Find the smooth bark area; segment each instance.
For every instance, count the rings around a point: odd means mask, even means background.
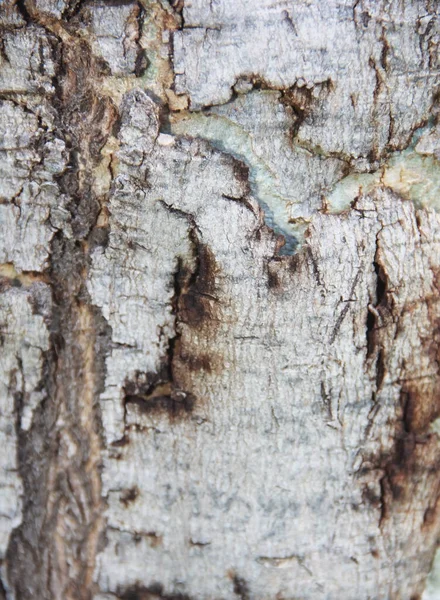
[[[440,533],[440,164],[439,83],[440,21],[435,0],[178,0],[0,0],[0,566],[0,598],[52,600],[409,600],[438,598],[433,563]]]

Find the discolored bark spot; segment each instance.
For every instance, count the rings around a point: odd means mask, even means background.
[[[135,396],[125,396],[125,405],[135,406],[140,412],[145,414],[166,413],[169,417],[173,419],[184,416],[192,411],[195,403],[194,396],[190,393],[172,390],[168,395],[158,395],[153,397]]]
[[[248,194],[250,189],[249,178],[249,167],[242,161],[231,157],[233,168],[234,175],[237,180],[244,184],[246,192]]]
[[[125,389],[124,403],[126,410],[129,408],[145,415],[165,414],[172,420],[184,417],[193,411],[195,403],[195,396],[189,392],[184,391],[177,388],[173,380],[166,380],[157,374],[147,374],[138,373],[136,379],[126,382]],[[166,371],[164,371],[166,378]]]
[[[168,594],[164,592],[163,584],[157,583],[147,587],[139,584],[133,585],[126,589],[118,591],[118,597],[122,600],[192,600],[188,595],[181,593],[174,593]]]
[[[177,307],[178,315],[178,319],[191,326],[198,328],[202,328],[204,323],[215,320],[217,298],[216,297],[216,277],[220,272],[214,255],[208,246],[198,242],[196,259],[197,263],[196,270],[183,285],[183,289],[179,298]]]
[[[218,366],[219,359],[213,354],[207,354],[193,355],[186,352],[184,348],[180,348],[178,355],[178,358],[182,364],[182,368],[187,368],[189,371],[194,372],[203,371],[207,373],[212,373]]]
[[[124,490],[122,492],[119,499],[121,503],[122,504],[126,507],[127,507],[134,502],[135,502],[139,495],[139,490],[136,486],[132,487],[132,488]]]
[[[250,594],[248,586],[246,580],[242,578],[235,574],[234,574],[232,578],[233,584],[233,589],[235,594],[242,600],[250,600]]]
[[[280,284],[280,279],[278,274],[269,264],[268,269],[268,287],[273,290],[279,288]]]

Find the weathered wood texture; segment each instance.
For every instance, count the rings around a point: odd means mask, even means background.
[[[424,594],[440,533],[440,215],[440,128],[438,121],[440,26],[437,2],[417,0],[156,1],[0,0],[0,444],[0,598],[19,600],[178,600],[407,600],[439,598],[433,580]]]

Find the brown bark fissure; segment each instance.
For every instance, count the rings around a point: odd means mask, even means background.
[[[373,500],[380,503],[380,526],[386,532],[388,527],[392,526],[394,515],[402,512],[410,514],[412,504],[417,485],[423,477],[427,477],[425,484],[432,492],[432,507],[428,508],[426,521],[435,527],[434,513],[438,510],[439,498],[439,489],[436,483],[440,466],[440,457],[437,446],[437,435],[430,430],[430,425],[440,414],[440,386],[438,314],[439,295],[435,294],[431,297],[421,298],[419,302],[426,303],[433,334],[425,340],[427,354],[431,356],[436,367],[436,371],[428,381],[423,377],[406,376],[407,365],[403,364],[399,379],[400,391],[400,414],[396,415],[395,427],[395,442],[392,450],[378,457],[375,468],[384,473],[380,480],[381,498]],[[390,356],[393,349],[389,342],[391,330],[395,339],[401,328],[400,322],[405,312],[414,310],[411,305],[403,307],[403,312],[397,305],[394,296],[399,291],[390,289],[386,266],[382,259],[383,254],[380,237],[384,227],[376,235],[376,252],[373,265],[376,276],[376,288],[374,305],[370,305],[367,320],[367,358],[373,366],[375,384],[373,388],[372,407],[370,414],[370,426],[381,406],[381,391],[386,377],[391,378],[393,374],[389,366]]]
[[[48,100],[52,103],[56,121],[55,135],[66,141],[69,159],[65,172],[58,179],[60,190],[67,196],[73,235],[70,239],[60,230],[54,237],[51,248],[50,265],[44,276],[52,291],[53,308],[48,325],[51,333],[51,349],[47,354],[43,382],[47,396],[35,413],[32,427],[28,433],[17,427],[19,446],[19,468],[24,488],[24,502],[22,524],[12,533],[8,553],[8,579],[16,598],[61,598],[90,599],[93,594],[93,576],[95,556],[102,542],[104,504],[101,495],[101,436],[98,398],[104,382],[106,350],[109,338],[109,329],[96,308],[92,307],[85,285],[90,251],[101,236],[96,228],[96,221],[104,198],[97,197],[93,190],[93,169],[116,120],[117,113],[110,100],[99,96],[93,89],[103,72],[103,65],[94,58],[87,43],[76,36],[74,29],[38,12],[31,2],[22,1],[18,5],[28,26],[35,23],[45,28],[51,41],[57,69],[54,79],[56,95]],[[20,392],[17,392],[17,419],[20,419]],[[72,17],[80,8],[79,3],[68,11]]]

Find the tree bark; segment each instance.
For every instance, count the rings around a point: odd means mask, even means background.
[[[227,600],[407,600],[439,598],[434,572],[426,588],[440,533],[440,216],[440,127],[438,123],[440,23],[436,0],[177,0],[0,0],[0,402],[0,598],[20,600]]]

